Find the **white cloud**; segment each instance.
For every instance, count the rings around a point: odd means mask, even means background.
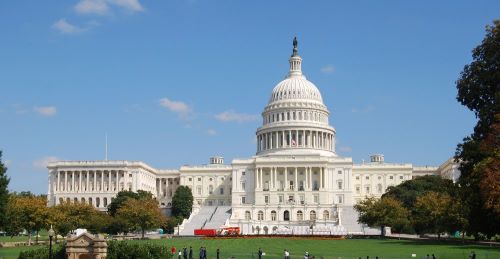
[[[133,12],[138,12],[143,11],[145,10],[143,6],[140,4],[139,0],[108,0],[113,4],[119,6]]]
[[[82,0],[76,4],[74,8],[75,11],[80,14],[91,14],[104,15],[108,13],[109,9],[108,5],[105,0]]]
[[[321,67],[321,72],[327,74],[331,74],[335,72],[335,67],[333,65],[329,64],[327,65],[322,68]]]
[[[171,100],[167,98],[163,98],[161,99],[160,100],[160,105],[177,114],[182,117],[185,117],[191,112],[192,108],[187,104],[181,101],[177,101]]]
[[[339,146],[339,151],[344,152],[348,152],[346,153],[351,152],[352,152],[352,147],[346,146],[341,146],[340,148]]]
[[[65,20],[67,19],[62,18],[53,24],[52,27],[57,30],[61,33],[66,34],[78,34],[83,32],[87,29],[85,29],[69,23]]]
[[[5,160],[3,163],[4,165],[8,167],[8,166],[12,164],[12,160]]]
[[[216,131],[212,129],[208,129],[207,132],[208,135],[213,136],[217,134],[217,132]]]
[[[42,106],[40,107],[34,107],[33,110],[37,113],[43,116],[47,116],[48,117],[56,115],[57,111],[56,107],[54,106]]]
[[[60,161],[61,159],[57,157],[53,156],[47,156],[40,159],[33,161],[33,167],[37,169],[46,169],[47,165],[51,162]]]
[[[228,110],[216,115],[215,116],[216,119],[220,121],[227,122],[235,121],[238,122],[244,122],[253,121],[258,119],[258,115],[249,114],[237,113],[236,112],[232,110]]]

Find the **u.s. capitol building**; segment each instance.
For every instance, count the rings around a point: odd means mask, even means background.
[[[290,69],[285,79],[278,83],[273,89],[267,105],[262,113],[263,125],[256,130],[257,151],[255,156],[245,159],[234,159],[231,164],[224,164],[223,157],[212,157],[208,165],[186,166],[171,170],[157,169],[139,161],[67,161],[53,162],[48,165],[49,173],[48,200],[51,206],[65,201],[90,203],[103,211],[120,190],[143,190],[151,192],[157,199],[161,208],[168,213],[173,195],[178,186],[188,186],[192,191],[194,197],[193,214],[181,225],[181,234],[192,235],[195,228],[217,228],[223,225],[240,227],[243,234],[341,234],[364,231],[357,223],[357,215],[352,208],[354,204],[365,197],[380,197],[389,186],[397,185],[416,176],[430,174],[441,175],[455,180],[459,172],[451,159],[439,167],[418,167],[411,164],[401,164],[385,163],[383,154],[371,155],[369,163],[353,164],[352,158],[339,156],[336,152],[336,129],[329,124],[329,111],[323,102],[320,91],[313,83],[307,80],[301,69],[302,59],[298,53],[296,39],[292,54],[289,59]]]

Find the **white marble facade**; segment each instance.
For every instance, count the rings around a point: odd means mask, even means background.
[[[349,206],[366,197],[380,197],[387,188],[420,175],[437,174],[455,180],[458,174],[456,164],[450,159],[440,167],[417,167],[411,164],[385,163],[383,155],[372,155],[368,163],[354,164],[351,158],[338,156],[335,149],[336,131],[329,123],[329,112],[324,103],[319,89],[302,74],[302,60],[294,43],[293,53],[289,59],[290,69],[285,79],[276,85],[262,114],[262,126],[256,130],[257,145],[255,156],[245,159],[234,159],[231,164],[224,164],[223,157],[213,157],[207,165],[182,167],[174,170],[155,169],[142,162],[124,161],[62,161],[49,164],[49,185],[48,194],[49,206],[65,201],[89,202],[103,211],[120,190],[141,190],[150,191],[158,199],[160,208],[168,209],[171,205],[171,199],[177,187],[181,185],[191,188],[194,198],[194,206],[232,206],[232,213],[229,224],[242,227],[243,233],[279,233],[280,228],[292,225],[298,230],[305,229],[314,221],[319,231],[323,225],[330,232],[332,227],[341,225],[339,213],[344,207]]]

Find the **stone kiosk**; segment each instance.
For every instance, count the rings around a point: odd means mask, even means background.
[[[106,241],[102,236],[96,235],[92,235],[88,233],[84,233],[77,236],[67,237],[66,252],[68,259],[105,259],[107,255],[107,245]]]

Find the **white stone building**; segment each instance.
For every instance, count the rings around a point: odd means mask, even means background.
[[[184,166],[177,170],[155,169],[142,162],[122,161],[62,161],[49,164],[49,188],[48,192],[49,206],[65,201],[88,202],[103,211],[120,190],[141,190],[150,191],[158,199],[160,207],[168,211],[175,190],[179,185],[187,186],[192,190],[194,201],[193,215],[183,224],[184,234],[192,234],[192,229],[206,226],[215,217],[227,217],[209,226],[226,225],[239,226],[244,234],[336,234],[359,232],[359,227],[353,205],[365,197],[380,197],[389,186],[397,185],[416,176],[429,174],[442,175],[455,181],[458,173],[456,165],[451,159],[439,167],[417,167],[410,164],[384,163],[384,155],[372,155],[369,163],[353,164],[352,158],[339,156],[335,150],[336,130],[329,124],[329,112],[317,87],[304,76],[301,69],[302,59],[298,53],[296,40],[289,60],[290,68],[286,78],[277,84],[272,91],[267,105],[262,113],[262,126],[256,130],[257,146],[255,156],[245,159],[234,159],[231,164],[224,164],[223,157],[212,157],[208,165],[196,166]],[[230,207],[230,211],[216,211],[220,208]]]

